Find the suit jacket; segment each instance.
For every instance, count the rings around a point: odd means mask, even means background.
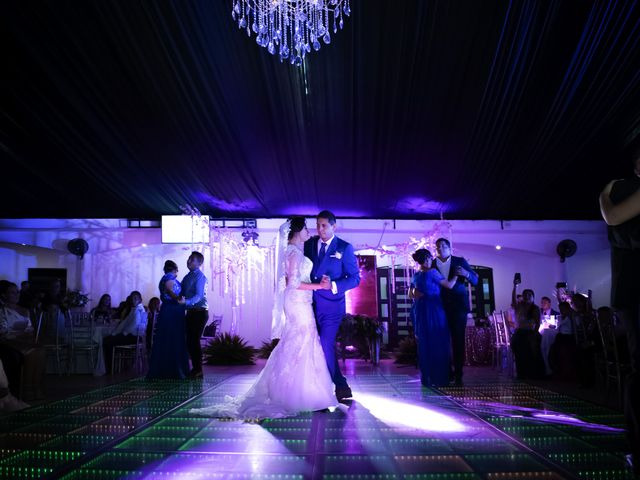
[[[453,308],[463,310],[466,315],[470,310],[470,306],[469,297],[467,289],[467,279],[459,277],[458,278],[452,289],[442,288],[441,295],[445,308]],[[452,255],[448,280],[455,276],[456,267],[460,266],[469,272],[469,277],[468,282],[473,285],[477,285],[478,277],[464,258]],[[432,267],[437,269],[437,263],[435,258],[432,263]]]
[[[628,250],[640,250],[640,215],[616,226],[608,226],[608,232],[609,240],[612,247]],[[617,204],[621,202],[640,188],[640,177],[635,176],[615,182],[610,193],[610,198],[613,203]]]
[[[314,236],[304,243],[304,253],[313,263],[311,274],[311,282],[319,283],[324,275],[328,275],[332,281],[336,283],[337,293],[333,294],[331,290],[314,290],[313,295],[317,308],[344,309],[346,291],[358,286],[360,281],[359,269],[353,246],[336,236],[329,246],[322,261],[318,261],[318,248],[319,236]]]
[[[636,266],[639,260],[640,252],[640,214],[619,225],[608,227],[609,239],[611,247],[611,306],[622,309],[637,309],[640,296],[640,283],[637,279],[638,272]],[[618,204],[640,188],[640,177],[635,176],[615,182],[612,188],[610,196],[613,203]]]

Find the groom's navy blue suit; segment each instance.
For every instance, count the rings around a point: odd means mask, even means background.
[[[327,275],[336,284],[337,290],[336,295],[330,290],[325,289],[313,291],[313,303],[321,343],[331,377],[336,388],[343,388],[348,386],[347,382],[340,370],[335,350],[336,336],[342,320],[346,313],[345,291],[358,286],[360,281],[358,264],[352,245],[335,236],[327,248],[323,258],[319,259],[319,237],[315,236],[305,242],[304,247],[304,253],[313,263],[310,280],[314,283],[320,283],[323,275]]]

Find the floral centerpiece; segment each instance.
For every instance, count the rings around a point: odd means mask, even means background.
[[[88,304],[89,298],[87,294],[83,293],[79,290],[68,290],[63,300],[63,305],[69,308],[74,308],[83,307]]]

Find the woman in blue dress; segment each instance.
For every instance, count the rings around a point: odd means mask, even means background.
[[[186,343],[185,324],[185,311],[184,298],[180,296],[181,290],[181,284],[177,279],[178,265],[174,262],[168,259],[163,266],[165,274],[159,283],[160,298],[162,302],[153,332],[152,347],[147,378],[151,379],[160,378],[166,378],[181,379],[186,377],[189,371],[189,360]]]
[[[448,281],[436,268],[432,268],[432,254],[426,249],[419,249],[411,257],[420,265],[420,269],[413,275],[409,295],[414,301],[411,314],[418,350],[418,364],[421,374],[421,383],[425,386],[444,386],[449,384],[450,354],[450,335],[440,294],[441,287],[451,289],[456,282],[457,276]]]

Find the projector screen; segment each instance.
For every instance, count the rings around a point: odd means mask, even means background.
[[[163,215],[161,225],[162,243],[179,244],[204,243],[209,243],[209,216],[171,215]]]

